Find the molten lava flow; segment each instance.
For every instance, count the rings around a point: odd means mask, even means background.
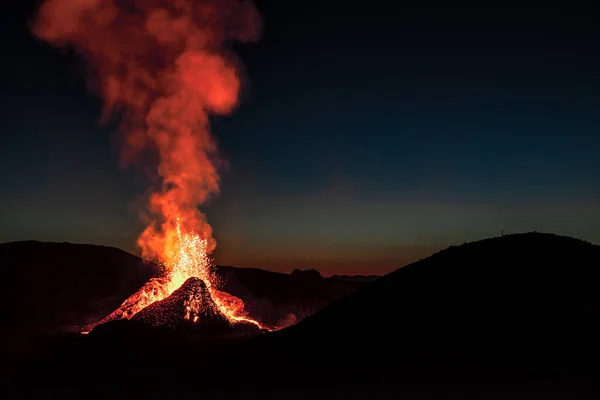
[[[218,290],[219,280],[212,267],[212,262],[208,256],[206,239],[201,239],[199,235],[193,232],[183,233],[178,222],[174,236],[178,239],[171,242],[172,247],[168,249],[169,256],[165,265],[167,273],[164,277],[151,279],[137,292],[128,298],[119,308],[99,322],[85,327],[81,333],[87,333],[97,325],[114,320],[125,318],[129,319],[148,306],[169,296],[191,277],[199,278],[204,282],[217,310],[211,310],[215,313],[220,313],[232,324],[243,322],[253,324],[262,329],[271,330],[246,314],[242,300],[230,294]],[[206,305],[191,303],[187,305],[186,320],[191,315],[197,315],[199,309]],[[197,317],[192,321],[197,323]]]
[[[147,306],[170,295],[189,277],[198,277],[205,283],[219,309],[233,322],[242,321],[258,323],[244,315],[241,300],[217,290],[208,255],[216,246],[212,231],[198,207],[219,191],[218,160],[215,141],[210,132],[210,114],[229,114],[237,105],[241,83],[235,59],[227,47],[235,40],[245,42],[258,39],[260,18],[252,3],[235,0],[45,0],[41,7],[33,28],[35,35],[57,47],[70,47],[89,64],[92,88],[105,99],[105,117],[115,110],[123,117],[121,130],[125,135],[124,161],[131,163],[134,156],[140,161],[148,157],[159,160],[156,170],[157,185],[150,196],[148,224],[138,240],[143,256],[157,261],[165,267],[165,277],[152,280],[107,318],[129,318]]]
[[[242,300],[232,295],[220,291],[216,288],[218,280],[212,269],[212,264],[208,256],[206,239],[202,239],[196,234],[192,232],[186,233],[182,233],[179,223],[176,226],[176,233],[177,239],[174,244],[174,248],[168,249],[168,253],[170,257],[166,264],[170,272],[167,278],[166,286],[168,295],[178,288],[190,277],[196,277],[202,280],[205,284],[214,302],[220,311],[231,323],[240,322],[246,322],[254,324],[260,328],[265,329],[261,324],[244,314],[244,304]]]

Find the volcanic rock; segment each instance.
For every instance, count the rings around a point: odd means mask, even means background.
[[[149,280],[136,292],[129,297],[116,309],[101,320],[82,327],[80,332],[89,332],[97,326],[105,324],[112,321],[117,321],[123,319],[129,319],[139,311],[140,311],[140,307],[145,308],[147,305],[152,304],[154,298],[166,296],[167,280],[163,277],[156,277]]]
[[[89,331],[95,326],[111,321],[130,317],[135,314],[139,298],[149,293],[157,292],[164,286],[158,266],[121,250],[110,247],[81,244],[24,241],[0,244],[0,258],[3,264],[4,277],[0,285],[0,303],[12,304],[3,311],[2,322],[7,327],[0,335],[0,352],[10,352],[17,356],[27,349],[35,336],[67,331]],[[317,281],[302,281],[291,279],[291,275],[250,268],[217,267],[216,272],[222,284],[220,289],[242,300],[248,313],[265,325],[279,326],[281,320],[292,314],[299,319],[354,291],[358,286],[348,282],[330,281],[324,278]]]
[[[220,289],[242,300],[244,304],[244,310],[265,325],[283,327],[288,326],[292,322],[299,321],[337,300],[368,284],[363,282],[354,282],[331,279],[322,277],[317,271],[296,271],[290,274],[280,273],[252,268],[240,268],[221,266],[216,266],[216,272],[221,283]]]
[[[218,377],[209,375],[212,370],[238,365],[237,360],[254,360],[252,370],[230,370],[229,376],[243,376],[244,383],[257,382],[265,375],[280,385],[295,385],[304,378],[288,371],[311,371],[311,384],[319,387],[337,382],[340,386],[350,387],[357,382],[378,387],[403,384],[444,385],[522,385],[570,384],[576,386],[595,383],[600,372],[600,323],[598,317],[600,306],[600,247],[576,239],[547,234],[531,233],[505,236],[451,247],[420,261],[396,270],[287,329],[258,337],[247,345],[246,352],[238,351],[229,359],[218,359],[224,364],[194,373],[213,383]]]
[[[308,280],[319,280],[323,279],[322,275],[315,269],[311,269],[305,270],[294,269],[290,274],[293,279]]]
[[[183,285],[164,300],[153,303],[136,314],[131,320],[156,327],[169,328],[181,331],[190,331],[208,333],[227,332],[242,329],[253,329],[253,325],[238,323],[234,324],[230,323],[225,315],[221,312],[211,296],[206,285],[200,278],[191,277]]]
[[[227,319],[219,310],[212,298],[204,282],[200,278],[191,277],[180,288],[176,290],[168,297],[161,301],[155,302],[136,314],[131,320],[138,321],[157,327],[165,327],[176,328],[195,322],[227,324]]]
[[[24,241],[0,244],[0,258],[3,268],[3,277],[0,283],[0,303],[5,305],[2,312],[2,324],[4,328],[0,334],[0,370],[13,368],[16,360],[21,359],[33,350],[32,345],[40,335],[51,335],[64,331],[76,331],[79,327],[98,321],[112,311],[153,276],[157,274],[157,266],[116,248],[81,244]]]

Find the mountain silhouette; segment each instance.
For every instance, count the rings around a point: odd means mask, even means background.
[[[284,395],[300,388],[318,388],[320,394],[326,388],[346,397],[372,389],[404,391],[414,387],[439,388],[469,386],[492,388],[492,392],[499,390],[552,390],[568,385],[578,388],[592,386],[600,371],[596,361],[600,355],[600,325],[598,321],[600,272],[600,247],[580,240],[548,234],[530,233],[493,238],[449,248],[384,276],[326,307],[296,324],[280,331],[261,334],[249,340],[219,343],[202,341],[204,349],[174,331],[129,321],[118,321],[98,327],[88,337],[77,337],[61,348],[58,355],[27,370],[15,382],[72,386],[76,383],[86,388],[117,380],[135,386],[139,393],[169,391],[174,387],[206,394],[246,395],[268,390]],[[107,360],[118,366],[118,372],[102,367]],[[117,325],[122,328],[121,336],[113,334]],[[123,362],[137,367],[123,368]],[[89,360],[103,360],[95,365]],[[78,368],[84,362],[86,369]]]
[[[123,302],[151,280],[159,280],[159,269],[156,265],[116,248],[82,244],[24,241],[0,244],[0,258],[3,264],[4,273],[0,286],[0,299],[3,305],[2,320],[4,327],[0,335],[1,368],[12,368],[13,364],[25,354],[40,352],[40,348],[55,347],[56,343],[51,344],[46,336],[61,332],[77,332],[84,327],[101,320],[120,308]],[[301,320],[319,309],[353,291],[361,285],[336,282],[320,277],[299,281],[286,274],[247,268],[217,267],[216,272],[221,283],[221,289],[243,300],[248,314],[269,326],[278,325],[286,326]],[[123,324],[113,324],[105,334],[112,329],[126,329]],[[60,343],[69,338],[52,336],[51,340]]]
[[[99,320],[117,307],[132,293],[136,291],[151,277],[156,274],[156,266],[119,249],[109,247],[79,244],[27,241],[0,244],[0,259],[3,265],[3,278],[0,282],[0,301],[3,305],[2,316],[3,329],[1,339],[3,353],[15,353],[27,345],[37,334],[69,330],[77,330],[78,326]]]
[[[20,301],[5,312],[3,317],[6,325],[19,332],[53,332],[81,326],[101,319],[120,306],[122,302],[158,273],[158,266],[122,250],[110,247],[82,244],[21,241],[0,244],[0,255],[4,268],[4,278],[0,284],[0,299],[7,302],[21,296]],[[291,312],[308,315],[332,301],[349,293],[359,286],[351,283],[341,284],[319,276],[317,280],[305,280],[301,286],[288,274],[278,273],[253,268],[215,267],[222,284],[221,289],[253,304],[257,312],[267,308],[267,323],[274,324]],[[20,317],[29,314],[29,319]]]
[[[288,326],[299,321],[331,303],[351,293],[369,282],[356,282],[340,281],[322,277],[318,271],[314,270],[301,271],[296,269],[290,274],[279,273],[251,268],[241,268],[218,266],[216,270],[222,284],[220,289],[243,300],[247,312],[264,324],[272,326]]]
[[[262,336],[249,343],[231,359],[223,358],[223,364],[236,365],[235,360],[256,360],[241,376],[249,382],[260,382],[261,376],[268,376],[270,384],[294,387],[299,380],[318,386],[426,384],[454,385],[465,384],[515,385],[555,384],[565,382],[585,384],[595,381],[599,370],[597,360],[600,355],[600,326],[598,316],[600,308],[600,247],[580,240],[548,234],[530,233],[494,238],[452,247],[389,274],[285,330]],[[219,377],[208,368],[201,373],[211,382]]]

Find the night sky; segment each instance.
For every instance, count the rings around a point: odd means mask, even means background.
[[[383,274],[447,246],[498,235],[535,230],[570,235],[600,244],[600,34],[589,9],[418,9],[389,2],[257,1],[264,20],[263,39],[257,43],[236,46],[248,77],[241,107],[231,116],[214,118],[213,129],[229,168],[223,175],[221,195],[204,207],[219,243],[215,258],[218,263],[283,271],[313,267],[325,274]],[[27,24],[34,14],[34,1],[23,1],[2,13],[3,54],[1,92],[2,133],[0,141],[1,196],[0,201],[0,242],[30,239],[111,245],[136,253],[135,238],[143,228],[136,211],[144,204],[146,185],[138,170],[120,168],[117,123],[99,124],[102,102],[87,91],[83,64],[74,56],[31,38]]]

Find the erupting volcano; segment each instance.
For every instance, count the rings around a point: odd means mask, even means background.
[[[218,315],[231,324],[242,323],[248,323],[256,325],[259,329],[270,329],[246,315],[244,311],[244,304],[241,299],[217,289],[219,281],[212,268],[212,264],[207,252],[207,241],[194,233],[182,233],[179,223],[176,227],[177,239],[173,243],[173,248],[168,251],[170,256],[165,265],[165,276],[152,279],[148,282],[137,292],[128,298],[119,308],[99,322],[85,327],[82,332],[87,333],[97,325],[119,319],[125,318],[130,319],[154,303],[165,300],[185,283],[193,279],[201,281],[206,293],[186,305],[185,319],[201,323],[200,314]],[[199,304],[199,299],[204,299],[203,304]]]
[[[38,37],[58,47],[70,47],[89,64],[92,88],[105,100],[105,116],[116,110],[122,118],[122,129],[125,139],[123,159],[126,163],[145,160],[149,158],[158,160],[155,177],[158,184],[152,188],[147,217],[149,224],[137,240],[144,257],[158,261],[164,268],[164,276],[150,281],[101,322],[123,318],[129,319],[148,306],[168,297],[191,277],[202,281],[211,300],[208,307],[215,308],[231,323],[238,322],[260,324],[244,314],[244,304],[240,299],[218,290],[209,255],[216,245],[211,229],[198,207],[219,191],[218,159],[215,142],[210,131],[209,114],[229,114],[237,105],[241,83],[235,59],[225,46],[233,41],[252,41],[258,38],[260,17],[252,4],[236,0],[48,0],[43,3],[33,29]]]

